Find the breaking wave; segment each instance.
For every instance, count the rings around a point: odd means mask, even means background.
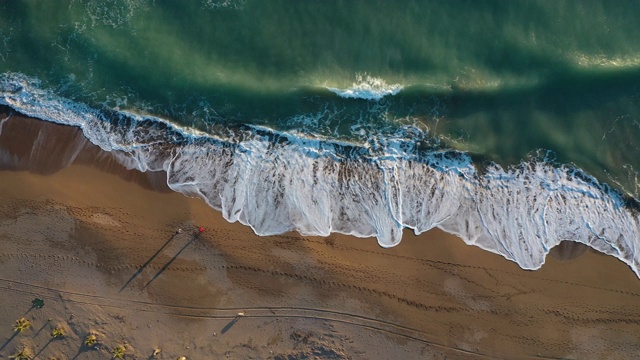
[[[340,89],[329,87],[327,89],[341,97],[348,98],[371,100],[377,101],[388,95],[397,95],[403,88],[403,86],[399,84],[388,84],[382,79],[363,74],[356,74],[356,81],[350,88],[344,89]]]
[[[37,80],[18,74],[7,73],[0,76],[0,102],[26,115],[58,123],[80,127],[90,141],[107,151],[120,150],[123,165],[143,171],[167,171],[167,184],[174,190],[190,196],[197,196],[222,213],[229,222],[238,221],[249,226],[259,235],[278,234],[293,230],[305,235],[327,235],[336,232],[363,237],[375,236],[382,247],[390,247],[400,243],[404,227],[412,229],[418,234],[436,227],[459,236],[468,244],[499,254],[526,269],[537,269],[544,263],[546,254],[563,239],[579,242],[624,261],[639,276],[639,214],[627,206],[622,195],[581,170],[571,166],[552,164],[544,159],[532,160],[507,169],[494,164],[479,172],[468,154],[457,151],[422,150],[410,136],[381,136],[361,145],[272,130],[264,127],[246,126],[215,135],[176,125],[163,119],[106,109],[99,110],[62,98],[41,87]]]

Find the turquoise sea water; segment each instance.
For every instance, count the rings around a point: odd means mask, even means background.
[[[638,216],[632,205],[639,199],[640,140],[640,28],[637,23],[640,6],[636,1],[242,1],[79,0],[71,1],[0,1],[0,102],[26,114],[56,122],[80,126],[89,139],[107,150],[120,149],[129,155],[122,162],[143,171],[168,170],[170,187],[187,194],[201,196],[229,220],[251,225],[259,235],[293,230],[322,236],[334,231],[376,237],[383,247],[398,244],[403,227],[421,232],[437,226],[462,237],[468,242],[502,255],[529,269],[540,267],[548,250],[563,239],[581,242],[626,261],[637,273]]]

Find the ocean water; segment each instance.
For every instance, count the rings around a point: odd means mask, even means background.
[[[143,171],[166,171],[171,189],[203,199],[230,221],[240,221],[262,236],[295,230],[307,235],[326,235],[336,232],[376,238],[383,248],[399,244],[405,227],[420,233],[436,227],[460,236],[467,243],[501,255],[527,269],[540,268],[549,250],[564,239],[579,242],[624,261],[640,277],[640,214],[638,210],[640,158],[640,4],[635,1],[396,1],[124,0],[8,1],[0,1],[0,103],[34,118],[81,127],[86,137],[106,151],[120,150],[123,165]]]

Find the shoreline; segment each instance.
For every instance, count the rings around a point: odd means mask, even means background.
[[[29,85],[25,91],[23,75],[15,75],[22,100],[8,93],[4,102],[23,112],[55,123],[79,126],[91,142],[112,151],[127,168],[161,172],[168,168],[170,188],[189,196],[198,195],[214,208],[221,210],[229,221],[240,221],[262,235],[280,234],[296,229],[302,233],[318,236],[336,232],[364,237],[375,236],[382,247],[398,245],[407,227],[419,233],[436,227],[463,239],[466,243],[500,255],[519,264],[522,269],[539,269],[545,262],[548,252],[564,239],[582,243],[617,258],[630,266],[640,279],[635,240],[638,236],[638,215],[629,199],[620,192],[572,165],[556,165],[545,161],[525,160],[515,167],[488,166],[478,175],[470,154],[453,150],[426,152],[424,161],[410,161],[412,151],[405,152],[410,157],[394,164],[393,172],[385,170],[384,156],[367,161],[368,145],[359,149],[364,153],[351,154],[349,148],[336,143],[328,143],[327,156],[314,157],[316,141],[282,133],[286,139],[281,143],[270,138],[282,134],[260,126],[243,134],[238,142],[181,126],[161,118],[140,116],[126,112],[105,113],[58,97],[46,90],[44,99],[37,95],[42,91]],[[346,156],[347,162],[334,161],[333,156]]]
[[[239,223],[229,223],[202,201],[169,190],[166,184],[166,174],[126,170],[107,153],[85,140],[79,129],[32,119],[18,119],[5,121],[0,135],[2,216],[0,220],[0,255],[4,272],[0,296],[10,311],[0,321],[9,325],[29,307],[30,295],[46,292],[46,307],[26,313],[34,318],[34,333],[48,317],[68,328],[68,339],[48,345],[41,354],[74,356],[85,333],[93,331],[103,334],[103,348],[83,352],[79,358],[97,358],[125,338],[134,357],[148,357],[156,345],[163,348],[164,357],[204,358],[231,351],[234,357],[275,358],[321,351],[336,358],[423,357],[472,358],[502,357],[523,358],[537,356],[578,358],[595,354],[640,355],[635,334],[640,327],[640,283],[628,266],[615,258],[568,246],[578,257],[564,262],[550,256],[540,270],[526,271],[500,256],[465,244],[462,240],[436,229],[417,236],[405,229],[402,243],[393,248],[381,249],[375,239],[334,234],[326,238],[301,236],[297,233],[260,237]],[[7,355],[21,340],[28,343],[46,339],[48,330],[37,337],[17,335],[0,354]],[[207,230],[192,243],[189,234],[201,225]],[[167,242],[167,246],[155,259],[150,257]],[[236,314],[245,310],[246,316],[233,322]],[[150,264],[134,277],[141,265],[150,260]],[[0,336],[10,338],[8,327]],[[185,230],[172,238],[177,228]]]

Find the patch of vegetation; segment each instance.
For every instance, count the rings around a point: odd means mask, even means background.
[[[60,326],[56,326],[52,331],[51,333],[51,337],[54,339],[60,339],[64,337],[65,336],[64,331]]]
[[[21,332],[31,327],[31,325],[30,321],[24,318],[21,318],[15,321],[17,322],[14,325],[14,331]]]
[[[90,334],[86,336],[84,340],[84,344],[88,347],[94,347],[98,340],[96,335],[94,334]]]
[[[10,356],[9,355],[9,359],[22,360],[31,360],[32,358],[31,353],[28,348],[24,348],[19,352]]]
[[[34,298],[36,299],[32,300],[32,306],[39,309],[43,307],[44,307],[44,300],[39,298]]]
[[[113,359],[121,359],[124,357],[125,353],[125,347],[121,345],[119,345],[115,347],[112,352]]]

